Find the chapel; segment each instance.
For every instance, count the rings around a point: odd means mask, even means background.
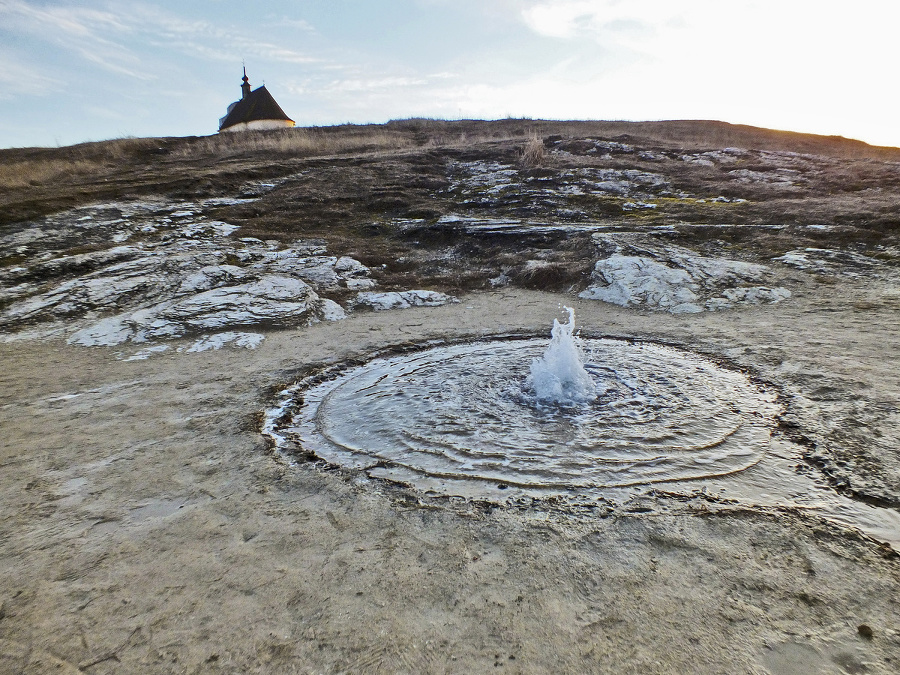
[[[229,132],[280,129],[295,126],[295,122],[288,117],[269,92],[264,85],[252,91],[245,67],[241,85],[242,95],[241,99],[229,105],[225,116],[219,120],[219,132]]]

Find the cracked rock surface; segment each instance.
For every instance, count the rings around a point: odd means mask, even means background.
[[[286,247],[274,241],[231,237],[238,227],[206,217],[205,209],[245,200],[218,199],[187,203],[156,199],[137,202],[117,202],[92,205],[16,226],[0,239],[0,253],[16,253],[23,259],[14,266],[0,269],[0,286],[5,306],[0,311],[0,329],[15,337],[17,328],[33,328],[24,335],[61,334],[81,325],[68,339],[69,344],[85,346],[114,346],[128,341],[139,343],[203,334],[235,327],[277,327],[307,325],[322,320],[339,320],[346,317],[344,308],[327,294],[342,300],[353,292],[374,287],[369,268],[349,256],[330,256],[320,242],[298,241]],[[410,291],[395,301],[356,299],[350,304],[386,307],[450,303],[450,296],[426,291]],[[104,241],[131,242],[82,253],[71,253],[69,245],[80,238],[100,247]]]
[[[704,256],[684,247],[659,242],[647,237],[624,235],[620,237],[593,235],[601,248],[611,248],[617,252],[596,262],[592,274],[592,285],[579,294],[582,298],[602,301],[626,307],[632,306],[675,313],[696,313],[708,310],[728,309],[739,304],[775,303],[790,297],[791,293],[786,287],[758,285],[775,274],[770,267],[760,264]]]

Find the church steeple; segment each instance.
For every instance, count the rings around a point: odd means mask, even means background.
[[[250,94],[251,90],[248,78],[246,72],[246,68],[244,65],[243,72],[243,79],[242,77],[243,84],[241,85],[242,93],[242,99],[246,99]]]
[[[295,126],[295,122],[287,116],[269,92],[264,85],[252,91],[244,65],[241,89],[243,97],[228,106],[226,115],[219,120],[219,131],[259,131],[289,128]]]

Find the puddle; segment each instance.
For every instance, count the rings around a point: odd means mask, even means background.
[[[284,433],[298,444],[334,464],[367,468],[385,466],[431,478],[472,481],[490,492],[500,483],[541,492],[621,486],[727,474],[758,463],[768,447],[771,422],[776,413],[775,396],[756,387],[741,373],[725,370],[693,354],[658,345],[603,339],[583,341],[592,354],[585,366],[595,383],[596,400],[571,406],[541,405],[524,386],[532,359],[541,356],[547,340],[535,339],[455,345],[372,361],[304,392],[305,405]]]
[[[774,435],[780,410],[776,393],[752,381],[745,373],[725,368],[698,354],[657,344],[613,339],[582,339],[585,369],[595,382],[595,399],[569,405],[543,405],[528,387],[529,365],[546,349],[547,339],[503,339],[444,346],[379,358],[284,390],[280,406],[268,412],[264,430],[287,455],[298,449],[336,465],[365,470],[368,475],[409,485],[425,492],[504,502],[512,498],[559,496],[574,500],[624,501],[652,489],[669,494],[690,496],[702,491],[746,506],[798,508],[900,548],[900,515],[896,510],[879,508],[841,496],[802,463],[802,448]]]

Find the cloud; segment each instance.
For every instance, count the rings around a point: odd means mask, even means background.
[[[307,96],[311,94],[324,97],[334,101],[341,99],[356,104],[363,100],[359,97],[381,97],[389,101],[402,100],[406,97],[416,97],[421,90],[433,91],[432,87],[458,78],[457,76],[446,72],[416,75],[405,73],[376,73],[367,67],[336,66],[319,71],[318,75],[306,76],[302,81],[288,80],[281,84],[293,95]]]
[[[60,80],[49,76],[40,69],[22,61],[12,54],[0,53],[0,99],[12,99],[21,95],[42,96],[47,95],[57,90],[61,84]]]
[[[825,89],[857,90],[862,80],[874,85],[884,77],[885,69],[900,58],[900,46],[892,34],[900,18],[900,3],[885,3],[874,0],[857,0],[852,11],[841,5],[811,7],[805,4],[770,0],[681,0],[537,0],[520,9],[520,19],[531,30],[540,36],[565,40],[571,49],[590,41],[604,49],[609,59],[595,67],[595,74],[610,65],[634,81],[663,90],[671,90],[670,83],[677,80],[684,87],[695,87],[705,96],[709,87],[736,88],[745,92],[745,97],[757,96],[782,97],[782,106]],[[721,97],[732,98],[738,94],[719,89]]]
[[[302,19],[295,19],[287,17],[277,17],[268,25],[278,27],[285,27],[312,33],[316,31],[315,27],[307,21]]]
[[[49,42],[59,48],[72,53],[109,71],[141,80],[155,79],[141,69],[141,60],[123,44],[114,40],[116,36],[131,36],[135,30],[122,17],[111,12],[82,7],[62,6],[39,7],[19,0],[8,0],[0,5],[0,13],[5,31],[17,35],[26,35],[33,39]]]
[[[102,9],[72,6],[40,6],[21,0],[6,0],[0,3],[0,31],[50,43],[108,71],[139,80],[158,79],[151,72],[159,66],[156,59],[149,61],[140,54],[147,48],[177,52],[215,61],[232,61],[243,56],[255,56],[269,61],[292,64],[316,64],[320,59],[267,39],[261,39],[243,30],[202,20],[190,20],[142,2],[120,2]],[[292,28],[313,29],[307,22],[292,21]]]
[[[539,34],[550,37],[565,38],[574,37],[578,31],[579,25],[592,18],[596,9],[592,7],[590,2],[548,2],[523,10],[521,15],[527,26]]]
[[[670,20],[675,13],[673,6],[680,6],[679,3],[663,2],[659,0],[632,0],[626,3],[619,0],[547,0],[521,10],[521,17],[525,24],[536,33],[544,36],[569,39],[589,34],[597,35],[606,32],[623,32],[636,29],[645,29],[650,26]]]
[[[77,37],[86,37],[94,35],[98,30],[121,32],[127,30],[127,26],[113,13],[89,8],[60,6],[39,7],[21,0],[5,0],[0,6],[0,16],[5,16],[12,24],[29,32],[42,32],[46,34],[65,35]]]
[[[277,63],[298,64],[319,63],[321,59],[260,37],[245,26],[234,28],[224,24],[217,24],[206,21],[188,20],[155,7],[140,3],[130,5],[127,14],[143,26],[142,30],[154,44],[202,58],[217,61],[233,61],[238,57],[255,56]],[[310,32],[314,30],[309,22],[279,18],[277,25]],[[275,24],[263,24],[269,27]]]
[[[395,92],[399,89],[424,86],[430,82],[428,78],[395,76],[378,78],[364,77],[335,80],[325,87],[324,91],[330,93],[350,93],[379,91],[384,92]]]

